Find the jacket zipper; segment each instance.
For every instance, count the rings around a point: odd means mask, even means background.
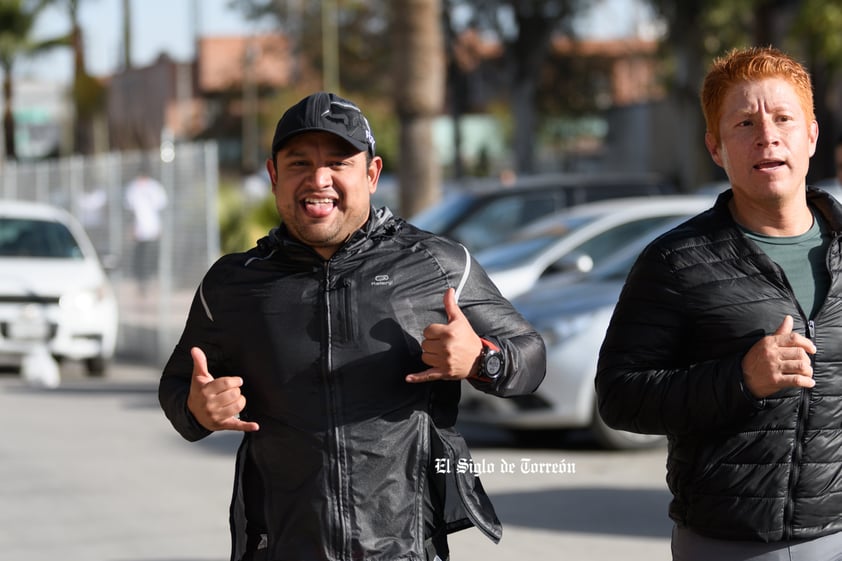
[[[326,394],[328,418],[328,433],[332,438],[332,445],[328,451],[334,458],[328,458],[329,462],[328,469],[334,468],[334,472],[330,474],[329,479],[334,481],[337,530],[333,545],[339,559],[347,559],[346,547],[348,531],[346,527],[346,509],[343,479],[343,450],[339,425],[336,419],[338,408],[335,381],[332,375],[332,346],[333,334],[331,297],[330,262],[327,262],[324,267],[325,334],[326,340],[324,362],[324,381]]]
[[[788,540],[792,538],[792,520],[794,508],[794,491],[800,472],[800,462],[803,452],[802,441],[805,427],[809,413],[809,390],[803,387],[800,391],[800,399],[794,444],[791,459],[792,468],[790,472],[787,490],[787,499],[784,511],[784,526],[783,539]],[[815,341],[815,323],[811,318],[807,323],[807,336],[811,341]],[[815,358],[811,355],[811,366],[815,366]]]

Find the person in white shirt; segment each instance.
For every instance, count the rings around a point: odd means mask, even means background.
[[[162,229],[161,213],[166,208],[168,201],[166,191],[162,184],[144,172],[142,172],[127,185],[125,193],[125,206],[133,213],[134,221],[132,234],[135,243],[133,257],[133,271],[141,292],[144,292],[149,278],[156,269],[157,251]]]

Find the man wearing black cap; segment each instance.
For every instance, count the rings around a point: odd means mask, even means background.
[[[184,331],[161,377],[159,402],[177,431],[192,442],[220,429],[242,431],[231,510],[232,560],[307,561],[448,560],[447,534],[473,525],[498,542],[502,529],[478,478],[473,475],[466,443],[454,428],[463,379],[478,390],[502,396],[532,393],[545,375],[545,350],[541,338],[501,295],[464,247],[411,226],[384,208],[370,207],[382,167],[369,124],[356,105],[331,93],[311,94],[288,110],[278,122],[267,167],[282,223],[248,252],[224,256],[209,270],[198,289]]]

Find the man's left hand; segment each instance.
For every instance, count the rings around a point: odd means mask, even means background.
[[[447,324],[432,323],[423,332],[424,339],[422,343],[422,361],[431,367],[424,371],[406,376],[406,381],[410,383],[428,382],[440,380],[460,380],[466,378],[478,369],[478,359],[482,350],[482,342],[459,307],[455,295],[455,289],[449,288],[444,295],[444,305],[448,320]]]

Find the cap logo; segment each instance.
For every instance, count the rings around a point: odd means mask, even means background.
[[[359,137],[357,130],[361,128],[367,144],[370,146],[370,150],[373,154],[375,150],[375,141],[368,122],[358,107],[354,105],[337,101],[330,101],[330,108],[322,113],[320,117],[333,122],[343,124],[347,130],[348,135],[354,137]]]

